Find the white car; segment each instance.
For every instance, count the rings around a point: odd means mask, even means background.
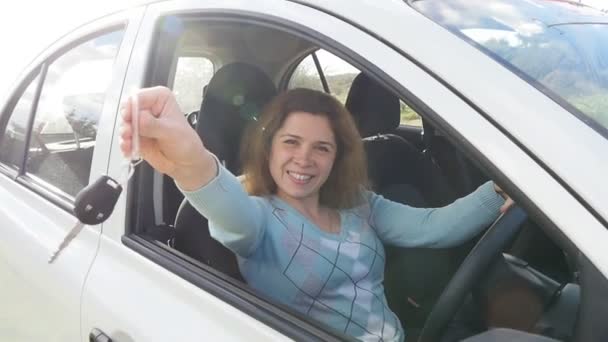
[[[603,341],[608,339],[608,180],[608,14],[576,3],[553,0],[454,0],[382,1],[322,0],[159,1],[120,11],[78,27],[44,50],[17,79],[11,95],[0,100],[0,341],[59,341],[344,340],[350,337],[253,291],[241,278],[232,254],[208,236],[207,222],[187,204],[171,180],[140,163],[111,215],[102,225],[86,226],[51,265],[47,260],[78,220],[72,211],[78,192],[104,174],[124,182],[127,164],[119,149],[120,104],[137,88],[162,85],[174,90],[182,109],[207,146],[235,173],[239,173],[238,149],[243,129],[276,92],[295,87],[309,87],[333,93],[351,110],[363,135],[374,190],[392,199],[416,206],[440,206],[464,195],[489,178],[495,180],[519,204],[495,223],[482,238],[452,249],[402,249],[386,246],[385,288],[390,308],[400,317],[408,341],[436,341],[454,325],[469,327],[470,341]]]

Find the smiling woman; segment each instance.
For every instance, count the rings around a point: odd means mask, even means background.
[[[309,89],[296,89],[275,98],[266,108],[257,125],[252,126],[243,142],[242,157],[244,164],[245,183],[249,193],[258,196],[263,196],[275,193],[281,187],[283,167],[274,152],[293,151],[300,153],[310,153],[310,157],[318,159],[323,170],[316,170],[319,176],[313,180],[315,193],[319,193],[319,201],[334,208],[347,208],[356,204],[361,187],[367,187],[367,175],[361,138],[350,115],[335,98]],[[302,116],[292,117],[290,113],[302,112]],[[296,135],[296,137],[284,138],[281,134]],[[316,136],[315,141],[301,141]],[[268,171],[268,161],[270,161],[270,175]],[[307,122],[310,126],[301,126]],[[295,167],[297,172],[302,167]],[[305,130],[300,134],[293,134]]]
[[[198,140],[179,111],[174,96],[165,88],[151,88],[140,91],[141,102],[139,107],[142,157],[153,166],[170,174],[193,206],[208,219],[210,235],[237,255],[240,271],[249,286],[272,299],[332,328],[360,339],[404,340],[404,330],[398,317],[388,306],[382,283],[386,256],[383,244],[405,247],[451,247],[470,239],[497,218],[504,202],[492,182],[486,182],[471,194],[447,206],[436,209],[415,208],[388,200],[367,190],[366,168],[362,142],[352,117],[344,107],[332,96],[314,90],[296,89],[287,91],[270,102],[244,141],[245,184],[250,193],[245,192],[241,184]],[[131,106],[125,106],[121,147],[125,156],[131,152],[133,126]],[[180,143],[165,133],[179,131]]]
[[[144,5],[88,22],[61,36],[25,69],[2,106],[0,117],[0,299],[0,341],[195,341],[200,339],[282,341],[404,340],[423,341],[461,340],[466,335],[481,341],[531,340],[602,341],[607,334],[608,302],[608,280],[606,181],[608,141],[559,103],[514,69],[519,58],[499,63],[483,43],[500,51],[531,46],[530,55],[555,63],[542,49],[561,45],[557,36],[534,46],[536,36],[561,29],[569,37],[568,25],[553,26],[530,22],[518,27],[518,0],[444,0],[440,12],[455,21],[489,10],[452,33],[413,8],[438,3],[434,0],[398,1],[305,0],[151,1]],[[50,20],[60,25],[83,19],[77,8],[106,5],[72,1],[74,8],[52,8],[62,2],[35,4],[22,26],[39,28],[40,37],[53,34]],[[107,220],[95,226],[76,225],[74,206],[120,189],[106,178],[126,179],[126,165],[132,169],[112,214],[94,215]],[[142,162],[134,165],[124,158],[133,143],[132,107],[139,107]],[[518,207],[498,216],[503,192],[492,184],[494,179],[517,199]],[[577,80],[565,68],[543,77],[543,81]],[[422,127],[399,121],[409,107],[420,117]],[[70,244],[51,265],[47,259],[66,237]],[[28,33],[5,49],[8,56],[28,42]],[[578,7],[561,1],[527,0],[523,4],[548,4]],[[138,106],[119,106],[138,88]],[[82,185],[99,178],[94,184],[113,187],[81,192]],[[592,89],[578,80],[570,87],[578,92]],[[603,49],[585,40],[590,55]],[[113,199],[89,202],[91,211]],[[246,187],[266,182],[259,193]],[[471,10],[448,6],[475,4]],[[354,68],[332,68],[344,62]],[[20,36],[17,26],[6,31]],[[291,89],[294,85],[318,90]]]
[[[272,177],[276,182],[277,194],[289,202],[296,204],[300,201],[318,203],[320,189],[330,175],[336,156],[336,145],[334,136],[328,120],[324,117],[306,112],[292,112],[286,119],[281,127],[273,136],[268,168]]]

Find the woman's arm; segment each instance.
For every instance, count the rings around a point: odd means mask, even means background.
[[[236,178],[219,165],[216,158],[205,148],[197,133],[192,129],[179,107],[172,92],[166,87],[154,87],[140,90],[136,95],[139,120],[133,120],[134,113],[130,101],[123,106],[122,115],[123,120],[121,130],[121,149],[124,155],[128,156],[132,153],[133,139],[133,122],[139,122],[140,155],[155,169],[173,178],[192,205],[210,221],[210,232],[214,238],[241,255],[246,255],[254,249],[261,239],[263,223],[262,202],[247,195]]]
[[[245,257],[249,255],[257,248],[263,237],[265,224],[264,207],[264,202],[261,198],[249,196],[245,191],[238,179],[218,163],[217,159],[213,156],[217,166],[218,174],[204,186],[194,191],[182,191],[193,207],[209,220],[209,229],[212,237],[234,252]]]
[[[370,194],[370,223],[376,231],[382,241],[388,244],[406,247],[448,247],[457,245],[471,238],[494,221],[500,214],[499,210],[505,200],[495,191],[493,182],[487,182],[472,193],[442,208],[415,208],[388,200],[377,194]]]

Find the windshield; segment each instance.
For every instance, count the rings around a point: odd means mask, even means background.
[[[604,135],[608,137],[608,14],[577,4],[556,0],[421,0],[411,2],[411,6],[433,20],[471,43],[536,86],[578,117]]]

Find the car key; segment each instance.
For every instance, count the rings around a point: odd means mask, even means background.
[[[130,97],[132,124],[131,126],[132,128],[132,141],[131,162],[137,162],[141,160],[140,149],[139,123],[139,98],[137,94],[135,94]]]
[[[122,191],[122,186],[109,176],[103,175],[98,180],[81,190],[76,197],[73,211],[79,221],[75,225],[69,232],[60,245],[57,250],[53,253],[48,262],[53,263],[60,254],[80,232],[85,225],[96,225],[105,221],[111,214],[115,206]]]

